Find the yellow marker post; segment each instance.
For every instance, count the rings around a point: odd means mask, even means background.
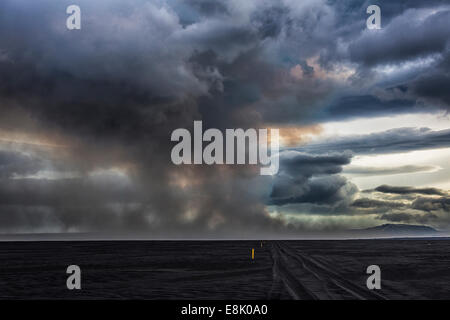
[[[254,248],[252,248],[252,260],[254,260]]]

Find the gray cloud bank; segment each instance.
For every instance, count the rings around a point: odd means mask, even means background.
[[[359,198],[352,203],[352,206],[364,210],[368,213],[378,214],[376,218],[389,222],[394,222],[424,224],[432,224],[445,230],[450,222],[450,199],[448,191],[432,188],[418,188],[383,185],[371,190],[365,190],[376,197],[374,198]],[[391,194],[391,200],[376,200],[382,194]]]
[[[316,153],[339,151],[346,150],[360,154],[377,154],[406,152],[416,150],[421,150],[441,148],[446,148],[450,147],[450,130],[446,130],[434,131],[428,128],[398,128],[382,132],[363,135],[354,135],[346,137],[331,139],[328,141],[307,145],[298,149],[305,152]]]

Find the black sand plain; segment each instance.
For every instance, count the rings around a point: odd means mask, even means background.
[[[431,299],[450,299],[450,239],[392,239],[388,240],[341,240],[245,241],[80,241],[0,242],[0,299],[228,299]],[[82,290],[67,290],[66,285],[66,267],[73,264],[79,265],[82,271]],[[370,265],[378,265],[381,269],[381,290],[369,290],[366,286],[366,268]],[[251,259],[251,248],[255,248],[255,260]]]

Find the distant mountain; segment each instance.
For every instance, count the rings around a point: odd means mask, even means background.
[[[397,224],[384,224],[382,225],[365,229],[364,230],[369,231],[373,231],[392,232],[436,232],[438,231],[433,228],[428,226],[419,225]]]
[[[359,233],[370,236],[392,237],[401,236],[436,236],[439,232],[433,228],[428,226],[419,225],[397,224],[384,224],[378,226],[364,229],[356,230]]]

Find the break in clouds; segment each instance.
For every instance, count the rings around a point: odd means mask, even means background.
[[[447,113],[450,106],[450,6],[444,1],[378,1],[382,14],[381,30],[368,30],[366,8],[372,3],[365,1],[208,1],[204,0],[170,1],[76,1],[82,12],[82,30],[68,30],[66,9],[72,1],[43,1],[3,0],[0,5],[0,230],[4,233],[41,232],[94,232],[144,235],[148,237],[240,237],[300,235],[309,230],[341,230],[390,222],[426,224],[445,230],[449,227],[449,193],[445,190],[429,187],[379,185],[370,190],[362,190],[345,175],[345,168],[360,154],[386,154],[418,150],[448,148],[450,143],[449,130],[398,127],[389,131],[345,136],[309,143],[307,137],[321,134],[323,122],[422,113]],[[273,176],[259,176],[259,167],[252,165],[174,165],[171,160],[171,133],[178,128],[185,128],[192,132],[194,120],[202,120],[204,128],[279,128],[284,148],[280,152],[279,172]],[[421,171],[420,166],[402,167],[402,163],[395,163],[386,170]]]

